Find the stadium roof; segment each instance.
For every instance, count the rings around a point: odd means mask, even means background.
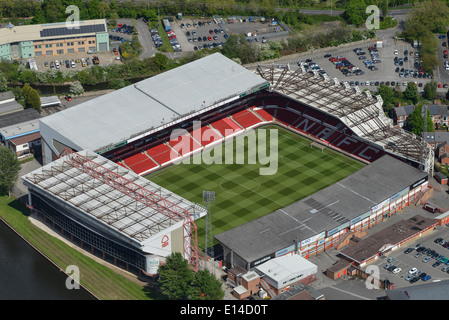
[[[425,144],[422,138],[399,128],[394,128],[392,119],[386,117],[382,108],[383,101],[380,96],[374,96],[368,91],[361,92],[359,87],[352,87],[346,82],[340,82],[337,78],[331,79],[326,75],[321,75],[316,72],[306,72],[302,66],[296,70],[260,66],[257,70],[258,74],[271,83],[271,90],[289,97],[338,118],[352,130],[359,137],[376,144],[385,150],[408,160],[412,160],[424,166],[427,172],[433,171],[433,152],[429,145]]]
[[[145,133],[193,113],[218,104],[227,102],[244,94],[268,84],[265,80],[219,53],[216,53],[203,58],[99,97],[44,118],[41,123],[50,127],[75,144],[81,149],[89,149],[95,151],[99,151]]]
[[[84,150],[79,152],[64,156],[45,166],[23,176],[24,183],[31,189],[37,189],[48,197],[63,202],[65,206],[75,212],[81,220],[90,221],[104,229],[109,233],[118,235],[132,241],[136,246],[143,246],[159,233],[183,223],[185,213],[189,212],[190,216],[195,219],[205,214],[205,209],[197,204],[192,203],[121,166],[89,150]]]
[[[347,223],[351,220],[371,211],[371,208],[379,204],[427,175],[426,173],[388,155],[385,155],[379,159],[338,182],[288,206],[262,217],[217,235],[215,237],[220,243],[231,249],[238,255],[247,261],[253,261],[294,244],[295,239],[301,241],[331,230]]]

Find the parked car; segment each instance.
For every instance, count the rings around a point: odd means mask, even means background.
[[[432,278],[431,277],[430,275],[426,275],[426,276],[422,278],[422,281],[427,281]]]
[[[426,258],[422,260],[422,262],[427,263],[431,258],[430,257],[426,257]]]
[[[414,250],[412,248],[408,248],[403,252],[406,254],[408,254],[412,252]]]
[[[396,268],[391,272],[394,274],[396,274],[400,272],[401,270],[401,268]]]
[[[418,271],[417,268],[414,267],[409,270],[409,274],[414,274]]]

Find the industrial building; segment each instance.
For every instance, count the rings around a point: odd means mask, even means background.
[[[37,110],[33,109],[25,109],[5,114],[0,116],[0,139],[3,144],[14,152],[20,158],[30,153],[39,154],[41,153],[41,137],[39,127],[39,120],[41,116]]]
[[[109,51],[109,35],[105,18],[96,20],[80,21],[76,24],[66,23],[67,22],[58,23],[14,26],[10,23],[5,27],[0,29],[0,60],[27,59],[42,56],[51,56],[74,53],[87,53],[89,50],[94,51]]]

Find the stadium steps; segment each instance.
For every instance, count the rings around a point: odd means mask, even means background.
[[[256,107],[250,107],[252,108],[248,108],[248,111],[252,113],[254,115],[260,119],[260,121],[265,122],[266,122],[268,121],[253,109]]]
[[[154,161],[156,160],[152,158],[147,152],[148,151],[144,151],[141,153],[143,153],[148,157],[159,166],[161,165],[156,162],[158,161]]]
[[[223,120],[228,120],[225,122],[229,123],[229,120],[233,122],[231,123],[235,123],[238,127],[240,127],[241,130],[243,130],[246,128],[244,127],[236,121],[232,115],[229,115],[228,117]]]
[[[260,119],[260,118],[249,109],[247,108],[233,115],[232,117],[234,121],[246,130],[246,129],[251,128],[258,125],[264,121]]]
[[[275,292],[273,290],[266,280],[262,277],[260,280],[260,283],[259,283],[264,290],[268,293],[271,298],[272,296],[272,298],[276,296]]]
[[[199,141],[193,136],[192,132],[190,132],[188,133],[190,137],[194,142],[198,143],[201,147],[202,150],[204,147],[201,141]]]

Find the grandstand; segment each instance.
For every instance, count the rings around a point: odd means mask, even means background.
[[[151,261],[156,257],[164,257],[175,251],[180,252],[198,269],[198,255],[195,220],[205,215],[206,211],[204,207],[190,202],[89,150],[76,153],[66,152],[57,160],[22,177],[24,183],[28,188],[28,206],[65,236],[90,252],[123,268],[141,275],[155,273]]]
[[[35,176],[57,171],[51,164],[68,150],[85,157],[106,163],[122,174],[137,177],[146,175],[163,167],[262,125],[273,124],[278,125],[366,164],[374,164],[388,155],[401,160],[404,165],[397,167],[407,173],[407,162],[429,174],[433,168],[433,151],[419,137],[400,129],[392,128],[391,120],[383,115],[381,99],[314,73],[306,73],[302,68],[295,71],[270,67],[259,67],[255,74],[218,53],[209,56],[46,117],[40,120],[40,129],[43,140],[44,163],[51,166]],[[107,209],[105,215],[121,209],[124,203]],[[164,189],[159,195],[163,198],[175,195]],[[89,211],[78,215],[83,220],[90,221]],[[29,183],[30,189],[40,191],[38,183]],[[30,195],[30,205],[36,203]],[[58,197],[61,191],[49,196]],[[78,187],[76,195],[83,194]],[[179,197],[176,203],[186,200]],[[157,190],[163,190],[156,186],[152,186]],[[63,198],[57,201],[68,201]]]
[[[294,70],[277,68],[273,67],[257,67],[257,73],[271,83],[270,90],[290,98],[308,107],[306,113],[312,117],[317,110],[321,111],[330,116],[340,120],[351,132],[351,138],[363,139],[366,145],[373,145],[410,163],[416,164],[428,173],[432,173],[434,155],[431,147],[420,137],[403,130],[393,127],[391,119],[385,116],[382,107],[383,102],[380,96],[373,96],[367,91],[361,92],[358,87],[351,88],[347,82],[340,83],[337,79],[329,79],[326,75],[322,75],[315,72],[306,72],[303,67]],[[343,144],[342,140],[333,144],[339,146]],[[285,103],[281,101],[280,107]],[[328,122],[327,118],[322,122]],[[355,152],[353,149],[347,152]]]

